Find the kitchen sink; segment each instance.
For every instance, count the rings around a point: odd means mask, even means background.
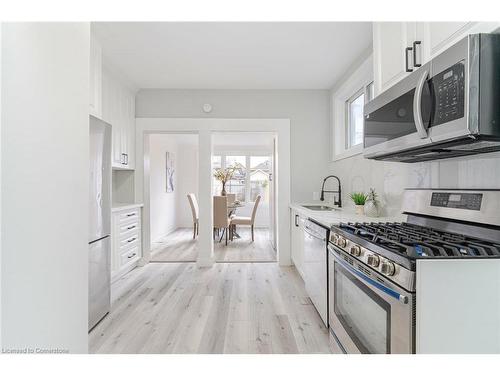
[[[333,211],[337,209],[329,206],[319,205],[303,205],[302,207],[312,210],[317,211]]]

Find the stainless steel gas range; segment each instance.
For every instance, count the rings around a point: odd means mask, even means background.
[[[409,189],[404,192],[402,212],[407,214],[407,221],[399,223],[343,223],[332,227],[328,246],[329,268],[329,321],[332,346],[339,352],[350,353],[415,353],[416,299],[418,291],[416,287],[416,271],[420,260],[433,259],[475,259],[500,257],[500,190],[463,190]]]

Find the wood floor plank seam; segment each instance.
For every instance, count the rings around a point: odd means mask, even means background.
[[[209,268],[199,268],[193,263],[151,263],[135,269],[112,285],[113,302],[111,311],[89,336],[89,353],[237,353],[241,354],[302,353],[329,353],[328,331],[307,296],[303,282],[294,267],[281,267],[276,262],[263,263],[231,262],[217,263]]]

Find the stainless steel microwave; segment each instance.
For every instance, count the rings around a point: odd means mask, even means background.
[[[466,37],[366,104],[364,108],[365,119],[364,130],[364,157],[371,159],[405,162],[415,162],[470,155],[488,152],[500,151],[500,34],[474,34]]]

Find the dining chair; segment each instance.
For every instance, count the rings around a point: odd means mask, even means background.
[[[233,217],[234,215],[235,209],[234,207],[230,207],[235,204],[236,198],[236,193],[227,193],[226,195],[228,202],[228,215],[229,217]]]
[[[227,196],[228,204],[229,206],[233,204],[236,200],[236,193],[227,193],[226,196]]]
[[[231,219],[231,224],[230,226],[231,230],[231,234],[233,231],[235,226],[238,225],[244,225],[251,226],[251,231],[252,243],[254,240],[254,226],[256,214],[259,203],[261,199],[261,197],[259,194],[256,198],[252,212],[252,213],[251,217],[235,216]]]
[[[228,233],[230,229],[230,220],[231,220],[228,216],[228,200],[226,196],[213,196],[213,216],[214,236],[215,238],[215,229],[219,230],[222,229],[223,231],[219,241],[220,243],[225,233],[225,242],[227,246],[228,240]]]
[[[197,238],[196,237],[199,233],[199,210],[198,203],[196,197],[194,193],[188,193],[187,196],[191,209],[193,220],[193,239]]]

